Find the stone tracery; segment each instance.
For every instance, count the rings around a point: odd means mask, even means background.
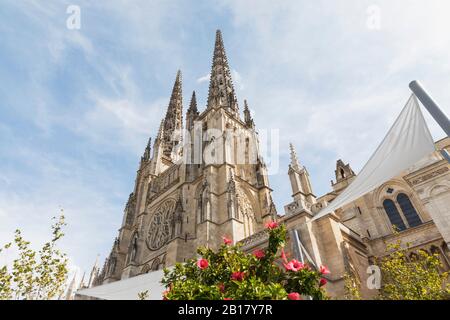
[[[169,199],[157,208],[154,214],[151,219],[149,229],[147,234],[146,243],[150,250],[157,250],[164,246],[174,235],[173,232],[173,222],[176,205],[175,200]]]

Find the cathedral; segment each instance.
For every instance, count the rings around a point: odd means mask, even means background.
[[[167,267],[194,257],[198,246],[218,248],[224,236],[242,244],[244,250],[249,252],[267,245],[268,236],[264,226],[269,221],[275,220],[285,224],[288,230],[287,249],[292,256],[301,257],[313,266],[326,265],[331,271],[326,288],[331,297],[342,298],[344,294],[344,274],[352,274],[361,285],[363,297],[369,298],[377,292],[365,285],[373,258],[385,255],[388,244],[400,240],[411,245],[411,254],[420,248],[440,255],[444,269],[450,269],[450,164],[437,152],[426,161],[331,214],[311,222],[313,216],[339,195],[357,177],[350,165],[339,159],[336,164],[335,181],[331,181],[331,192],[320,196],[315,195],[307,169],[300,161],[292,144],[291,160],[287,170],[286,183],[291,183],[293,201],[284,207],[284,213],[277,213],[271,194],[266,165],[260,151],[258,134],[246,99],[241,116],[221,33],[217,30],[213,55],[207,104],[204,110],[198,109],[195,92],[193,91],[186,114],[183,110],[182,75],[178,70],[166,114],[153,141],[150,139],[141,158],[133,190],[126,203],[122,224],[102,269],[97,271],[92,285],[96,286],[123,280]],[[437,150],[450,150],[449,137],[435,143]]]

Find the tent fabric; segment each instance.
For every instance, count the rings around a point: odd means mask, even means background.
[[[83,298],[93,298],[105,300],[138,300],[138,294],[147,290],[148,290],[147,300],[162,300],[162,295],[165,290],[164,286],[160,282],[163,277],[163,269],[145,274],[94,287],[77,291],[76,296]]]
[[[416,97],[413,94],[408,101],[397,119],[381,143],[361,171],[350,185],[327,206],[317,213],[312,221],[316,220],[329,214],[335,210],[344,206],[377,188],[387,181],[400,174],[430,154],[435,151],[435,146],[431,135],[421,111]]]

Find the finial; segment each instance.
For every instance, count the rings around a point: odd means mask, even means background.
[[[248,127],[254,127],[254,122],[251,116],[250,110],[248,106],[247,100],[244,100],[244,120]]]
[[[142,157],[142,161],[146,161],[150,160],[151,148],[151,137],[150,137],[146,146],[144,153]]]
[[[300,170],[300,166],[299,161],[297,156],[296,151],[292,143],[290,143],[290,155],[291,161],[290,166],[296,170]]]

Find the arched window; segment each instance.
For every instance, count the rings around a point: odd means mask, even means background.
[[[415,227],[421,224],[422,224],[422,222],[416,210],[412,204],[409,198],[406,194],[402,193],[400,193],[397,197],[397,201],[409,225],[409,227]]]
[[[392,200],[388,199],[387,199],[383,202],[383,206],[389,219],[391,223],[398,231],[402,231],[406,229],[406,227],[395,204]]]

